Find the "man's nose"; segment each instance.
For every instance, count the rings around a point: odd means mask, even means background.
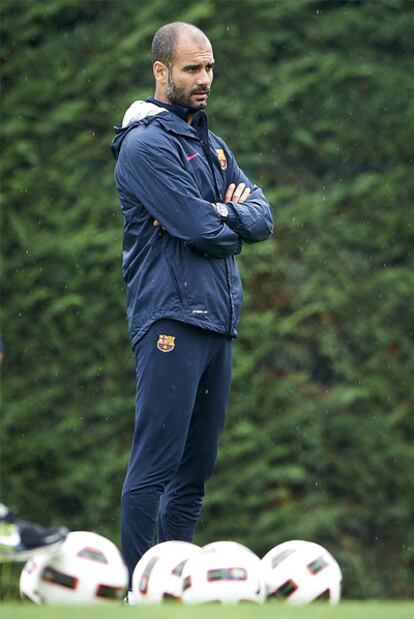
[[[198,75],[198,85],[201,86],[209,86],[211,82],[211,75],[207,71],[206,69],[202,69]]]

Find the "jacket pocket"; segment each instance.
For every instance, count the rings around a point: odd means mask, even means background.
[[[178,297],[182,306],[184,306],[184,300],[183,295],[180,288],[177,277],[173,268],[166,254],[164,254],[166,262],[168,266],[172,280],[174,284],[176,291]]]

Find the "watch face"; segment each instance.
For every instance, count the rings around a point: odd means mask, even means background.
[[[228,209],[223,203],[217,205],[217,210],[220,216],[223,217],[227,217],[228,215]]]

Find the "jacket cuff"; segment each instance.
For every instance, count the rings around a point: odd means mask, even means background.
[[[228,210],[228,215],[226,218],[225,223],[231,228],[239,223],[239,217],[236,209],[232,202],[225,202],[226,206]]]

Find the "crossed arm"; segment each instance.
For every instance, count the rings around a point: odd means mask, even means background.
[[[242,204],[247,198],[251,192],[250,188],[246,186],[246,184],[242,182],[236,187],[235,183],[231,183],[226,190],[224,198],[224,202],[232,202]],[[161,226],[160,222],[156,218],[152,224],[156,227]]]
[[[236,164],[233,155],[229,154],[229,162],[227,178],[231,182],[226,189],[223,199],[227,207],[227,215],[220,214],[220,202],[215,204],[203,199],[189,172],[183,169],[182,162],[166,137],[155,150],[147,140],[137,139],[137,135],[130,134],[125,141],[118,160],[115,176],[119,190],[144,205],[155,226],[160,226],[172,236],[189,243],[204,253],[216,257],[223,257],[240,253],[242,240],[251,243],[267,239],[273,231],[271,209],[260,188],[253,185]]]

